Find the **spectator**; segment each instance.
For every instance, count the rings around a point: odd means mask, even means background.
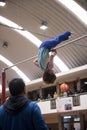
[[[57,92],[54,92],[53,98],[56,99],[58,98],[58,96]]]
[[[7,101],[0,107],[0,130],[48,130],[48,129],[44,121],[39,107],[36,103],[29,100],[25,97],[25,84],[23,80],[19,78],[16,78],[12,80],[9,83],[9,90],[11,95]]]
[[[52,97],[50,94],[50,92],[47,97],[47,99],[51,99]]]

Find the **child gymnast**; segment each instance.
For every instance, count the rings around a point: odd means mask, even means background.
[[[34,64],[40,68],[43,72],[43,81],[48,84],[53,83],[54,83],[55,79],[56,81],[56,76],[54,72],[53,61],[54,58],[57,53],[55,48],[54,50],[54,46],[55,47],[60,43],[63,41],[68,40],[69,38],[70,35],[71,37],[71,32],[67,31],[68,32],[64,32],[64,33],[59,35],[55,38],[53,39],[47,40],[43,42],[42,43],[39,48],[38,54],[38,58],[34,60]]]

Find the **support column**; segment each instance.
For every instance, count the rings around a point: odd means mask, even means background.
[[[63,130],[63,120],[61,114],[59,114],[59,130]]]
[[[4,69],[3,68],[2,75],[2,90],[1,103],[2,105],[6,100],[6,74]]]

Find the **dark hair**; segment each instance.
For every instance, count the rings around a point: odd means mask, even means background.
[[[56,79],[56,75],[54,73],[50,73],[49,69],[48,71],[47,69],[45,72],[44,70],[43,77],[43,81],[48,84],[54,83],[54,82]]]
[[[18,78],[16,78],[12,80],[9,82],[9,90],[11,94],[11,95],[16,96],[22,93],[23,91],[24,93],[25,84],[23,80],[24,79]]]

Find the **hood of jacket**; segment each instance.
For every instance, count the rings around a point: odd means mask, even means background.
[[[28,99],[23,96],[12,96],[5,102],[4,107],[5,111],[6,111],[11,114],[16,114],[22,110],[28,105],[29,101]]]

